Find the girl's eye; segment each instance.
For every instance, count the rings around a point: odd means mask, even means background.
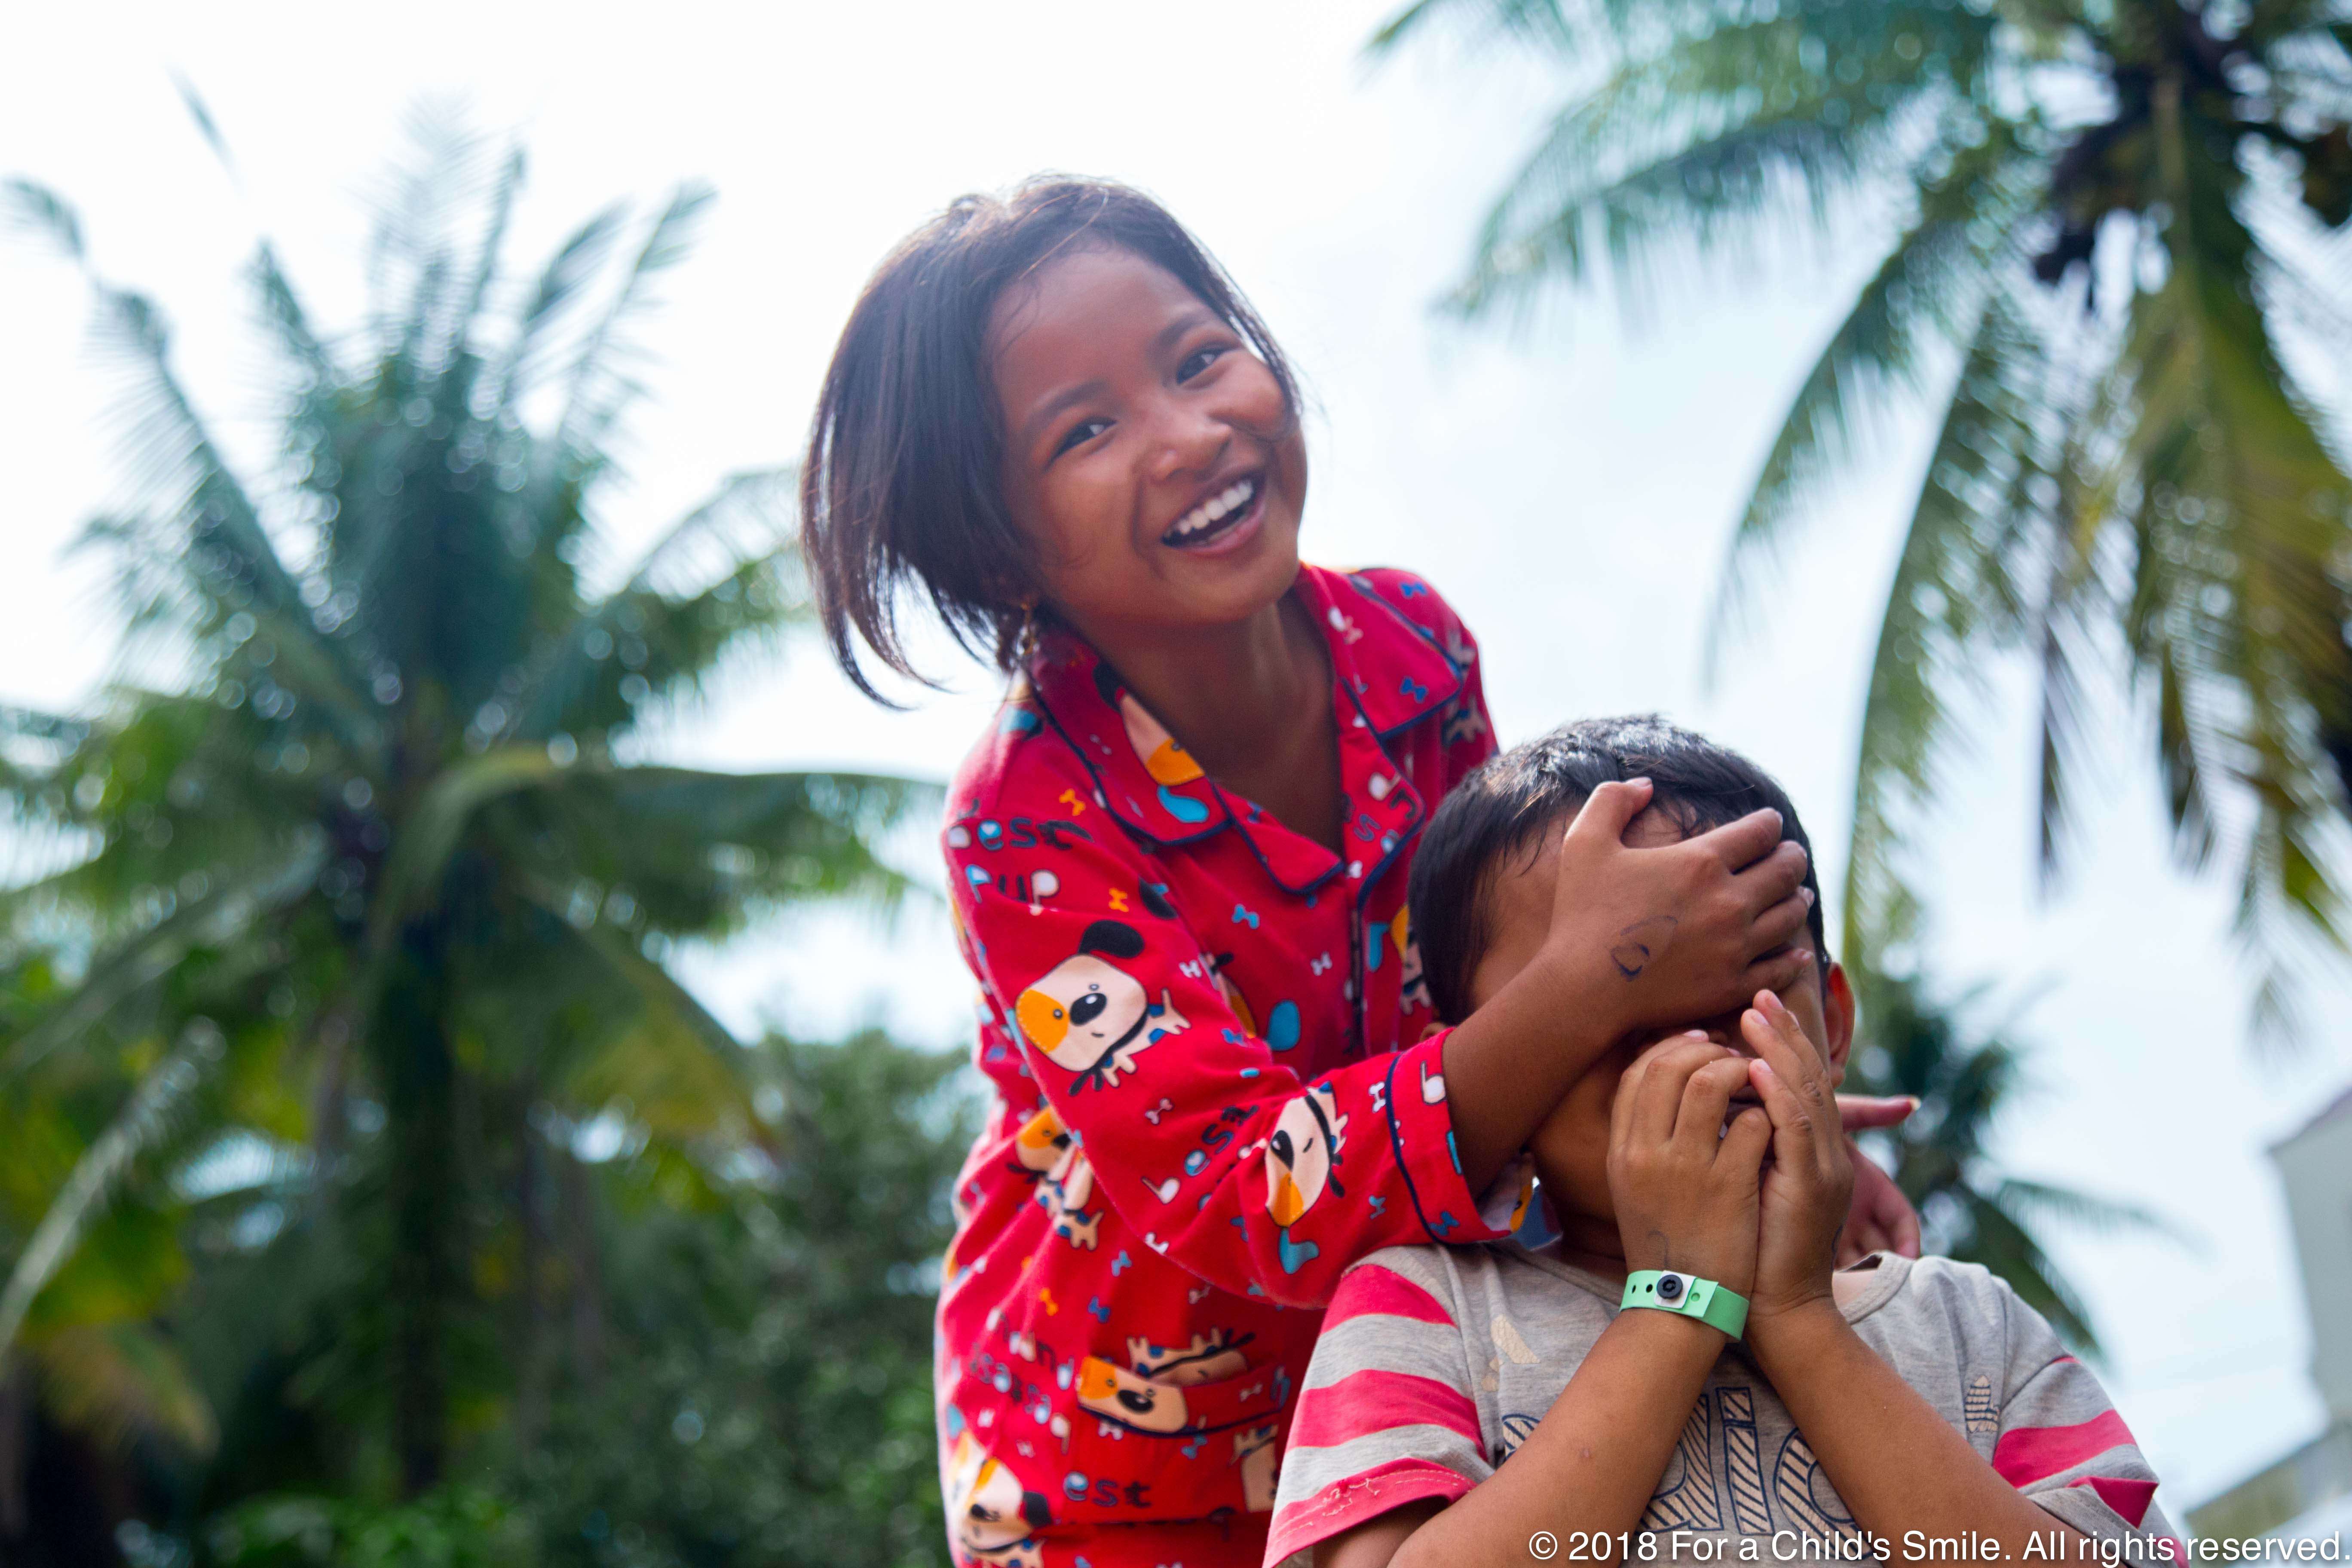
[[[1179,383],[1189,381],[1203,372],[1212,363],[1229,351],[1228,345],[1215,345],[1201,349],[1187,357],[1179,366],[1176,376]]]
[[[1056,458],[1090,440],[1110,426],[1110,421],[1103,418],[1090,418],[1081,422],[1067,431],[1052,454]]]

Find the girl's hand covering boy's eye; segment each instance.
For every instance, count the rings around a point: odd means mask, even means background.
[[[1808,856],[1801,846],[1782,840],[1780,815],[1768,808],[1697,837],[1656,848],[1628,848],[1622,840],[1628,826],[1651,800],[1648,780],[1604,784],[1589,798],[1563,835],[1546,956],[1561,973],[1582,981],[1574,990],[1579,1007],[1602,1006],[1619,1032],[1726,1012],[1757,991],[1790,984],[1815,958],[1803,941],[1812,895],[1803,885]]]
[[[1773,1159],[1761,1182],[1759,1243],[1750,1314],[1751,1332],[1769,1332],[1772,1319],[1811,1304],[1833,1300],[1831,1281],[1837,1239],[1849,1214],[1854,1177],[1827,1065],[1793,1015],[1776,994],[1761,991],[1741,1019],[1742,1036],[1758,1057],[1746,1065],[1771,1121]]]
[[[1747,1084],[1748,1060],[1696,1033],[1669,1037],[1650,1047],[1624,1071],[1612,1107],[1607,1177],[1629,1269],[1668,1268],[1710,1279],[1745,1295],[1751,1288],[1758,1253],[1759,1168],[1773,1132],[1766,1113],[1750,1106],[1725,1123],[1733,1094]]]

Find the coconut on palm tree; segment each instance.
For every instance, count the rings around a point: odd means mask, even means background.
[[[1878,247],[1878,260],[1796,395],[1748,499],[1722,581],[1728,599],[1799,527],[1812,487],[1853,458],[1861,418],[1907,401],[1938,408],[1941,422],[1887,595],[1867,693],[1843,910],[1850,958],[1899,942],[1913,912],[1898,864],[1898,826],[1930,798],[1958,698],[1979,691],[1989,650],[2019,652],[2040,671],[2041,866],[2055,868],[2084,704],[2099,686],[2124,688],[2145,707],[2180,855],[2198,867],[2218,858],[2240,892],[2239,933],[2260,967],[2257,1022],[2280,1025],[2300,950],[2347,947],[2342,868],[2329,857],[2352,777],[2352,658],[2345,638],[2352,576],[2352,483],[2345,459],[2352,279],[2352,9],[2338,0],[1418,0],[1378,36],[1382,49],[1454,19],[1558,59],[1575,85],[1490,212],[1454,303],[1475,315],[1550,282],[1643,279],[1664,257],[1743,260],[1790,223]]]
[[[533,274],[510,275],[501,249],[522,166],[436,130],[394,184],[370,252],[373,313],[347,334],[318,328],[265,244],[252,268],[262,322],[284,371],[275,451],[261,472],[233,469],[173,367],[161,310],[103,278],[68,205],[30,184],[7,188],[9,205],[89,275],[101,328],[129,378],[130,504],[89,531],[116,565],[141,671],[78,716],[5,713],[0,794],[56,868],[0,897],[16,977],[41,953],[77,974],[0,990],[0,1125],[47,1128],[39,1161],[14,1143],[0,1207],[0,1353],[49,1396],[105,1381],[84,1328],[144,1321],[158,1294],[100,1289],[123,1215],[161,1216],[137,1235],[150,1284],[196,1273],[153,1335],[120,1347],[157,1389],[209,1388],[215,1407],[177,1422],[184,1445],[230,1432],[242,1474],[205,1483],[230,1495],[330,1479],[366,1493],[414,1495],[433,1486],[467,1435],[536,1419],[559,1373],[593,1377],[602,1339],[592,1143],[650,1144],[651,1200],[714,1203],[726,1173],[778,1152],[754,1104],[762,1069],[665,967],[674,942],[725,934],[766,909],[836,895],[891,899],[904,884],[876,853],[877,837],[936,792],[893,779],[834,773],[726,773],[646,763],[633,737],[732,655],[773,642],[800,615],[784,474],[738,475],[625,571],[608,562],[596,521],[614,481],[616,427],[635,393],[633,330],[707,198],[687,189],[643,222],[601,213]]]

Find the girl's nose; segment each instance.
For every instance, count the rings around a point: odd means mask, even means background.
[[[1151,478],[1157,481],[1208,473],[1219,467],[1232,443],[1233,428],[1191,400],[1163,399],[1155,411],[1150,434],[1152,441]]]

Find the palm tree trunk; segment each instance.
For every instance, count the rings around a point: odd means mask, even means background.
[[[541,1186],[542,1141],[531,1123],[536,1088],[527,1083],[520,1100],[516,1121],[517,1152],[516,1202],[520,1222],[516,1436],[518,1446],[527,1456],[534,1450],[543,1426],[545,1394],[545,1313],[542,1291],[546,1237]]]
[[[585,1165],[567,1152],[561,1155],[572,1264],[571,1271],[572,1338],[575,1373],[583,1386],[592,1385],[602,1376],[605,1332],[602,1314],[602,1270],[591,1174]]]
[[[26,1489],[32,1410],[31,1374],[21,1355],[10,1355],[0,1365],[0,1542],[22,1541],[30,1523]]]
[[[435,1487],[443,1472],[448,1394],[448,1341],[462,1277],[457,1096],[457,1066],[449,1037],[442,934],[421,926],[405,931],[385,990],[380,1026],[369,1032],[384,1091],[394,1252],[390,1260],[394,1446],[403,1494],[413,1498]]]

